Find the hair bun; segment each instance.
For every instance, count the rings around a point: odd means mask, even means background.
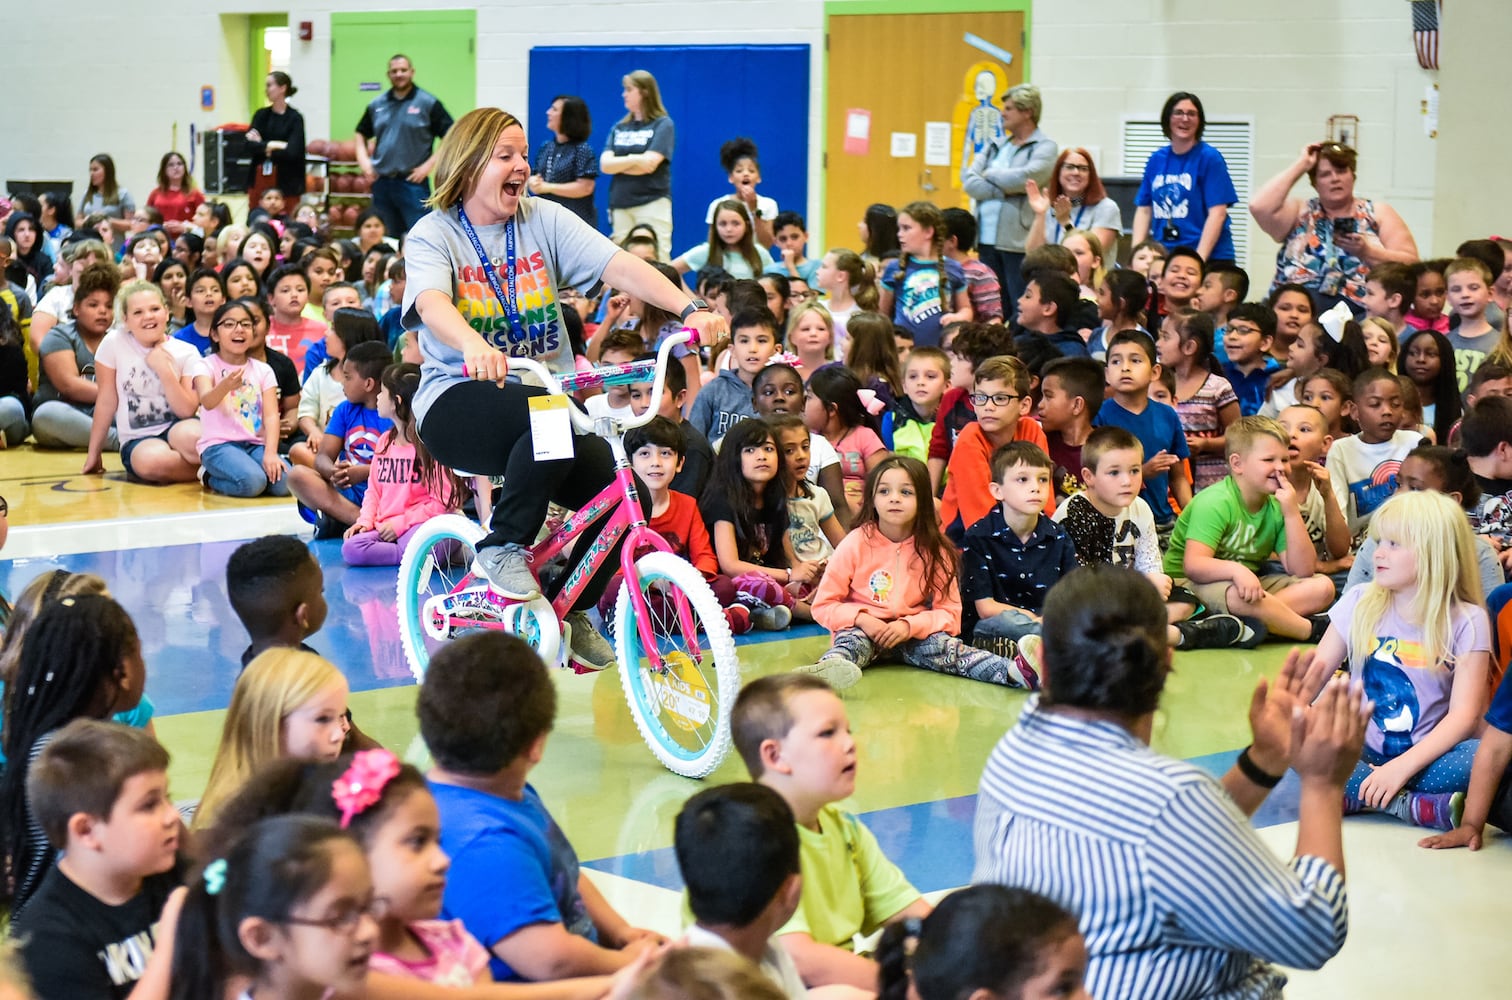
[[[1110,686],[1122,686],[1130,676],[1145,677],[1158,670],[1161,660],[1161,654],[1145,630],[1124,625],[1105,631],[1103,638],[1108,654],[1108,679]]]
[[[298,87],[291,83],[287,86],[286,93],[286,97],[294,97],[298,92]]]

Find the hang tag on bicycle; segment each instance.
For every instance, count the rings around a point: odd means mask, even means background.
[[[553,394],[541,396],[531,396],[528,401],[534,460],[547,461],[573,458],[575,453],[569,408],[571,404],[565,395]]]

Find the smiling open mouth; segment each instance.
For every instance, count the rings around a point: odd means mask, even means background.
[[[504,191],[512,197],[518,197],[523,189],[523,182],[508,182],[503,185]]]

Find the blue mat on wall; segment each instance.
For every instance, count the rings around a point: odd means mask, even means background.
[[[810,49],[808,45],[710,46],[541,46],[530,51],[527,128],[533,148],[552,136],[545,126],[546,109],[558,94],[581,96],[589,106],[592,122],[591,144],[601,151],[610,127],[626,114],[621,94],[623,76],[636,69],[648,70],[656,78],[664,104],[676,127],[672,172],[674,231],[669,260],[708,238],[705,212],[711,200],[732,191],[718,158],[720,144],[743,134],[759,146],[762,180],[757,193],[774,198],[782,210],[807,211]],[[608,176],[601,176],[594,197],[600,228],[608,233]]]

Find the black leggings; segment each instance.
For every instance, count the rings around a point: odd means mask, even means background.
[[[528,398],[548,394],[544,388],[511,383],[501,387],[491,382],[463,382],[446,389],[431,405],[419,430],[421,439],[440,464],[471,474],[505,477],[502,488],[495,494],[489,532],[479,546],[510,544],[532,545],[545,519],[551,501],[573,511],[580,509],[614,480],[614,460],[608,444],[601,437],[574,435],[575,458],[540,462],[533,457]],[[576,611],[594,607],[619,565],[618,558],[606,559],[573,606]],[[585,551],[608,521],[607,515],[588,528],[577,542],[577,551]],[[644,510],[650,499],[645,487],[637,478],[637,488]],[[565,574],[546,595],[553,597],[569,574]]]

